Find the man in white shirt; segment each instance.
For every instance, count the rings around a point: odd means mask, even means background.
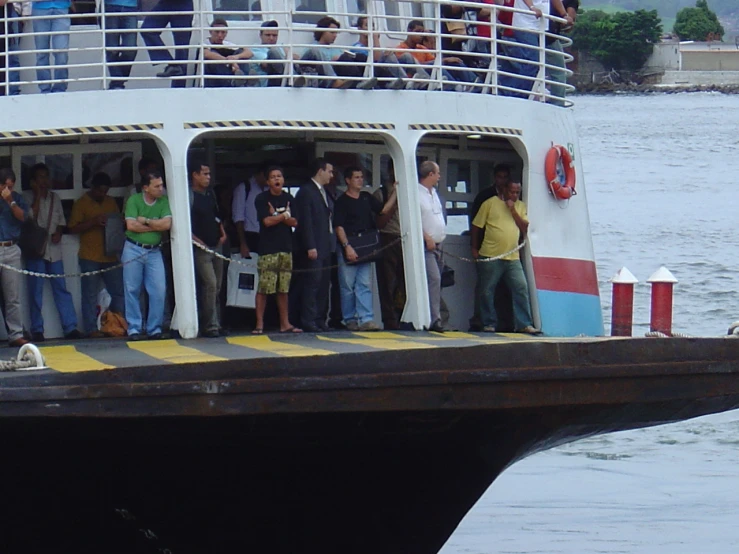
[[[431,317],[429,330],[440,332],[444,331],[441,319],[441,262],[439,249],[446,236],[446,224],[440,199],[435,188],[440,180],[440,168],[435,162],[425,161],[419,167],[419,190],[421,218],[425,249],[425,262]]]
[[[52,191],[49,170],[45,164],[39,163],[32,167],[30,173],[31,191],[24,193],[24,198],[31,207],[31,216],[41,228],[46,229],[48,234],[43,257],[35,259],[26,259],[26,267],[29,271],[41,273],[60,275],[64,274],[61,242],[63,229],[66,223],[60,198]],[[77,328],[78,323],[71,294],[67,291],[64,278],[49,279],[54,299],[60,318],[65,338],[70,339],[77,339],[83,336]],[[28,290],[30,299],[31,333],[33,342],[41,342],[45,340],[42,312],[43,290],[46,279],[32,276],[28,276]]]
[[[245,71],[240,64],[254,56],[250,48],[239,48],[226,39],[228,32],[228,25],[225,19],[217,18],[212,21],[209,36],[206,40],[203,56],[206,61],[217,62],[221,63],[205,63],[205,74],[220,77],[205,80],[205,87],[223,87],[246,86],[248,83],[244,76],[249,70],[247,65]]]
[[[248,182],[241,183],[234,189],[232,205],[232,219],[236,227],[240,245],[240,253],[242,258],[249,258],[251,252],[258,253],[260,227],[255,202],[257,196],[267,189],[267,185],[265,175],[265,171],[269,164],[261,167]]]
[[[540,52],[536,49],[540,44],[540,35],[546,28],[546,24],[543,20],[544,14],[550,14],[550,0],[515,0],[514,8],[523,12],[514,12],[512,23],[513,29],[512,36],[506,36],[507,40],[518,43],[522,45],[501,45],[505,56],[522,60],[521,62],[506,60],[501,61],[501,71],[515,75],[500,75],[499,85],[515,90],[502,89],[501,94],[514,97],[527,98],[533,87],[534,81],[539,71],[539,66],[535,65],[540,59]]]

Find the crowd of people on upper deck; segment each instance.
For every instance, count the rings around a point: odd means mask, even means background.
[[[441,4],[440,45],[436,44],[437,31],[418,18],[408,22],[406,39],[396,45],[383,44],[382,33],[369,28],[368,16],[359,16],[354,24],[358,39],[352,46],[339,46],[336,42],[342,27],[339,20],[328,15],[316,19],[313,44],[290,47],[279,43],[279,23],[275,20],[264,21],[259,30],[259,45],[239,46],[227,40],[229,22],[219,17],[212,19],[202,47],[204,86],[210,87],[255,86],[280,86],[375,89],[428,89],[432,77],[441,81],[443,90],[480,92],[497,85],[499,94],[528,98],[540,73],[540,53],[538,49],[544,14],[565,18],[568,26],[574,24],[580,0],[474,0],[482,5],[478,8]],[[100,24],[105,33],[104,47],[109,74],[108,89],[124,89],[131,76],[132,64],[137,57],[136,42],[140,33],[151,63],[162,66],[156,77],[171,79],[171,87],[185,87],[190,60],[193,18],[193,0],[159,0],[145,17],[139,30],[137,0],[104,0],[105,13]],[[0,94],[20,94],[20,70],[19,53],[21,37],[32,28],[36,52],[36,80],[41,93],[65,92],[70,80],[68,65],[71,0],[48,0],[22,1],[0,0],[5,17],[0,20]],[[546,77],[553,102],[563,105],[566,66],[562,41],[557,37],[568,28],[550,20],[546,38]],[[162,39],[162,28],[171,27],[174,47],[171,52]],[[517,11],[492,10],[496,6],[507,6]],[[491,22],[492,13],[497,14],[498,22]],[[492,80],[491,73],[497,74],[497,81]]]
[[[294,197],[286,190],[283,168],[268,163],[234,189],[226,201],[212,190],[210,167],[199,158],[189,161],[190,211],[200,333],[207,338],[224,335],[221,289],[224,283],[224,259],[231,255],[228,230],[235,230],[236,249],[242,260],[257,254],[258,284],[253,334],[262,334],[271,320],[282,333],[323,332],[333,329],[379,331],[373,308],[372,265],[374,261],[384,330],[399,330],[407,292],[402,248],[412,246],[401,241],[397,184],[391,167],[388,181],[372,194],[365,190],[365,169],[349,165],[339,178],[327,159],[314,160],[310,180],[302,185]],[[58,195],[52,190],[49,168],[41,162],[28,169],[30,191],[16,192],[16,175],[10,168],[0,169],[0,284],[9,343],[13,346],[44,341],[43,294],[45,279],[49,280],[65,339],[127,335],[130,340],[167,338],[174,304],[172,269],[167,237],[174,222],[161,174],[155,163],[145,158],[138,164],[141,180],[121,208],[109,193],[111,178],[103,171],[92,176],[89,189],[76,200],[67,222]],[[495,183],[478,194],[471,214],[471,246],[479,274],[471,330],[495,332],[498,321],[495,305],[497,283],[504,281],[511,292],[515,331],[537,333],[532,321],[527,283],[516,247],[526,235],[528,227],[526,206],[520,199],[521,185],[510,181],[510,168],[501,165],[495,169]],[[426,160],[418,166],[419,213],[422,224],[426,279],[429,293],[430,331],[445,332],[449,313],[442,299],[442,251],[447,232],[446,212],[437,188],[442,177],[437,163]],[[86,273],[81,279],[81,326],[64,275],[78,272],[78,267],[64,267],[61,244],[64,231],[79,236],[79,271]],[[27,244],[31,226],[42,233],[40,247],[31,253]],[[104,287],[111,299],[107,311],[98,318],[99,290]],[[121,222],[121,243],[111,241],[110,227]],[[22,271],[26,270],[27,299],[21,296]],[[30,312],[30,329],[23,329],[23,310]],[[113,327],[104,327],[107,314]],[[274,307],[269,310],[269,297],[274,297]],[[337,187],[343,181],[344,193]]]

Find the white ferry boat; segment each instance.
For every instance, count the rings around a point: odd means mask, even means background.
[[[549,13],[539,18],[528,79],[504,69],[511,67],[508,14],[533,12],[492,2],[339,0],[211,0],[143,2],[132,11],[135,46],[105,47],[123,13],[109,1],[77,5],[69,33],[67,72],[45,74],[36,61],[49,51],[64,63],[63,31],[46,31],[39,19],[63,20],[67,14],[34,16],[27,2],[7,4],[4,19],[4,96],[0,98],[0,167],[12,167],[25,189],[27,168],[44,161],[67,214],[94,174],[104,170],[113,180],[111,194],[122,200],[136,181],[135,169],[142,158],[161,160],[173,215],[171,242],[176,340],[130,342],[108,339],[51,342],[41,346],[42,370],[0,372],[0,436],[5,448],[2,552],[213,554],[238,551],[376,554],[437,552],[489,485],[509,465],[532,453],[587,436],[679,420],[739,407],[739,357],[732,339],[609,339],[604,334],[582,165],[571,101],[563,97],[546,39],[569,40],[548,33]],[[407,294],[402,320],[415,330],[199,338],[187,164],[193,153],[207,160],[217,185],[228,191],[269,160],[284,167],[289,188],[308,182],[311,160],[323,156],[338,168],[361,165],[373,190],[382,184],[393,161],[398,198]],[[471,259],[468,212],[477,194],[490,185],[496,164],[510,165],[513,179],[521,182],[531,224],[521,256],[527,277],[533,318],[543,337],[465,332],[474,310],[475,266]],[[449,232],[443,246],[457,283],[443,290],[453,333],[422,332],[430,323],[416,167],[427,159],[440,165]],[[285,59],[281,75],[264,75],[258,59],[237,60],[242,72],[219,79],[230,86],[211,87],[206,42],[215,18],[226,19],[230,48],[261,49],[262,23],[274,20]],[[365,36],[368,64],[355,54],[334,65],[354,68],[335,88],[301,56],[314,42],[315,23],[327,13],[341,24],[332,50],[343,53]],[[401,66],[385,54],[399,50],[415,20],[428,48],[401,80],[381,70]],[[63,336],[48,286],[43,303],[47,339]],[[77,237],[65,234],[62,239],[65,272],[78,274]],[[65,279],[79,313],[80,281],[72,275]],[[152,13],[175,16],[175,29],[158,27]],[[167,51],[176,55],[170,66],[151,64]],[[368,17],[368,32],[354,27],[359,17]],[[132,61],[121,61],[112,51],[133,53]],[[129,77],[112,77],[130,63]],[[468,75],[453,58],[466,60]],[[158,28],[164,43],[151,39]]]

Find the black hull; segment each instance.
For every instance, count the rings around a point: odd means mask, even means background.
[[[3,445],[2,553],[139,553],[314,552],[427,554],[438,551],[476,501],[507,466],[532,453],[586,436],[680,420],[739,407],[739,341],[641,341],[514,344],[442,350],[351,355],[327,359],[273,360],[269,367],[239,368],[237,363],[172,369],[125,370],[96,374],[19,376],[14,387],[2,387],[0,429]],[[491,355],[505,363],[490,364]]]

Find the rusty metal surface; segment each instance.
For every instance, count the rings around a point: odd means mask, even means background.
[[[209,416],[251,414],[379,411],[520,409],[535,407],[659,402],[739,395],[739,341],[724,339],[654,339],[588,340],[538,340],[485,345],[439,347],[427,350],[378,351],[313,357],[231,359],[218,362],[170,365],[152,365],[86,373],[47,372],[6,375],[0,381],[0,416],[91,416],[98,417]]]

